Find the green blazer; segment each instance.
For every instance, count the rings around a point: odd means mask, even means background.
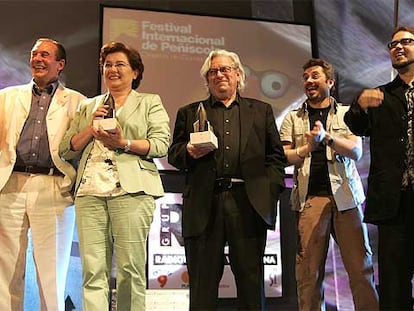
[[[163,195],[163,188],[157,167],[152,159],[166,156],[168,149],[170,136],[169,119],[167,112],[163,106],[159,95],[139,93],[132,90],[127,99],[117,119],[122,129],[125,139],[138,140],[147,139],[150,143],[150,150],[146,156],[142,156],[126,153],[115,154],[116,160],[121,186],[126,192],[131,193],[143,192],[156,198]],[[72,122],[59,147],[59,153],[61,157],[67,160],[80,159],[75,186],[75,195],[79,186],[86,164],[89,155],[93,146],[94,139],[82,150],[78,151],[72,151],[70,141],[73,136],[91,125],[94,113],[103,103],[106,94],[92,98],[84,100],[81,104]]]

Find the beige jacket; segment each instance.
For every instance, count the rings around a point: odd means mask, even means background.
[[[12,173],[16,158],[16,146],[26,120],[29,114],[31,105],[33,82],[23,85],[13,86],[0,90],[0,190],[3,188]],[[75,181],[76,176],[76,172],[72,165],[59,157],[58,152],[59,144],[68,128],[71,120],[75,115],[78,105],[85,97],[79,92],[66,88],[60,82],[52,99],[47,115],[46,123],[47,127],[50,152],[55,166],[65,175],[61,189],[62,193],[70,191]]]

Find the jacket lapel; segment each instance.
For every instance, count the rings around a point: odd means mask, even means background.
[[[134,91],[131,91],[127,98],[119,115],[117,115],[117,118],[120,124],[125,124],[127,119],[131,117],[138,108],[142,101],[142,96],[138,95],[140,94]]]
[[[407,111],[407,108],[405,94],[404,83],[398,75],[391,83],[389,90],[389,91],[392,95],[397,97],[400,101],[400,103],[404,109],[404,111]]]
[[[391,90],[391,93],[395,96],[400,100],[400,102],[404,108],[405,112],[407,110],[406,99],[404,93],[405,95],[405,91],[402,86],[400,86],[396,88]]]
[[[49,108],[48,112],[48,116],[52,115],[54,113],[58,110],[65,106],[68,94],[64,86],[59,83],[58,86],[52,98]]]
[[[27,115],[29,114],[31,106],[32,96],[33,82],[31,82],[23,87],[20,92],[18,98],[18,102],[21,107],[26,114]]]
[[[255,119],[255,111],[253,108],[252,103],[243,98],[240,98],[240,121],[241,125],[240,134],[241,139],[240,150],[242,152],[245,150],[249,136],[251,136],[249,134],[252,128],[254,119]]]

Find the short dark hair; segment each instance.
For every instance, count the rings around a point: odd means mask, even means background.
[[[41,38],[37,39],[33,46],[41,42],[49,42],[55,45],[57,49],[56,56],[56,60],[65,60],[65,64],[67,62],[66,55],[66,51],[63,45],[59,42],[55,40],[48,38]]]
[[[100,59],[99,61],[101,69],[102,70],[105,60],[108,55],[113,53],[120,52],[124,53],[127,57],[130,65],[133,70],[137,70],[138,72],[137,78],[132,81],[132,89],[137,89],[143,77],[144,67],[141,56],[137,50],[126,45],[120,42],[110,42],[110,43],[103,45],[100,51]]]
[[[305,70],[311,67],[315,66],[319,66],[322,68],[325,75],[327,79],[335,79],[335,75],[333,65],[328,62],[322,59],[316,58],[310,58],[303,66],[303,70]]]
[[[392,34],[391,38],[394,37],[395,34],[399,32],[404,31],[412,33],[414,36],[414,29],[413,27],[405,26],[399,26],[399,27],[395,29],[395,30]]]

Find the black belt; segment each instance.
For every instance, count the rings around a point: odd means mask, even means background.
[[[14,166],[13,171],[18,172],[22,172],[32,174],[39,174],[48,175],[53,176],[51,175],[58,176],[63,176],[64,174],[58,170],[59,169],[53,167],[51,168],[42,167],[36,166]]]
[[[223,191],[227,191],[231,189],[236,186],[239,186],[244,184],[244,180],[243,179],[235,178],[217,178],[215,182],[215,191],[221,192]]]

